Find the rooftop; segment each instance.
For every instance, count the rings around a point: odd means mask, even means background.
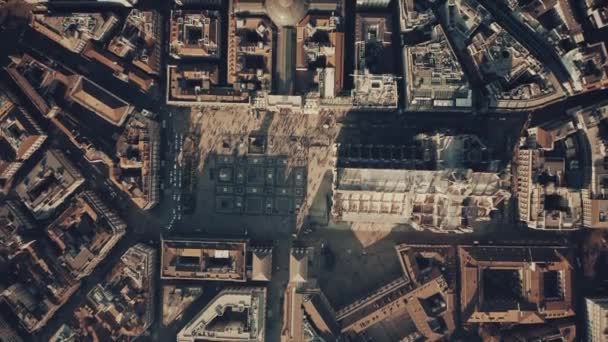
[[[163,240],[161,248],[162,263],[161,276],[164,279],[193,279],[227,281],[246,282],[245,265],[246,243],[239,241],[207,241],[185,240]]]
[[[356,333],[360,333],[391,316],[396,315],[400,312],[405,312],[406,308],[405,305],[407,296],[413,287],[407,279],[401,277],[375,290],[367,297],[358,300],[337,312],[337,319],[342,329],[342,333],[346,333],[352,331]]]
[[[17,194],[23,202],[33,213],[38,218],[45,218],[84,182],[84,179],[78,170],[66,158],[62,153],[56,150],[50,150],[45,152],[41,159],[20,182],[16,185],[15,190]]]
[[[436,134],[418,134],[411,136],[403,136],[400,140],[401,145],[355,144],[338,143],[336,147],[337,151],[336,162],[338,167],[349,168],[392,169],[437,170],[464,168],[469,168],[475,171],[486,171],[492,169],[496,161],[491,149],[487,147],[481,139],[475,135],[468,134],[452,135],[438,133]]]
[[[28,241],[22,237],[21,233],[33,230],[36,226],[20,208],[19,203],[12,201],[5,201],[0,207],[0,244],[2,248],[0,251],[0,256],[9,259]]]
[[[395,247],[404,272],[403,276],[374,291],[368,296],[352,303],[337,312],[337,316],[344,334],[371,336],[404,340],[422,338],[433,341],[440,340],[453,333],[456,327],[454,314],[456,297],[455,293],[457,268],[455,249],[451,246],[443,245],[416,245],[402,244]]]
[[[42,131],[29,114],[24,109],[16,107],[4,94],[0,93],[0,193],[6,193],[12,184],[13,177],[21,167],[42,145],[46,141],[47,137]]]
[[[360,222],[407,223],[420,230],[427,229],[437,232],[461,232],[472,231],[471,225],[476,222],[489,220],[491,212],[495,210],[498,204],[510,197],[510,193],[506,190],[502,180],[495,173],[473,172],[461,169],[433,171],[378,169],[336,168],[334,175],[332,214],[339,220],[350,222]]]
[[[296,86],[298,92],[306,93],[316,82],[321,97],[333,98],[342,90],[344,75],[344,35],[340,27],[340,17],[325,15],[312,15],[308,14],[298,24],[296,28],[296,75],[297,79]]]
[[[177,335],[177,342],[192,342],[202,339],[210,341],[264,341],[265,331],[266,301],[266,289],[257,287],[240,287],[238,288],[225,288],[192,319]]]
[[[11,154],[15,160],[22,161],[29,159],[34,152],[39,149],[47,137],[33,120],[30,115],[25,112],[21,109],[14,108],[14,109],[3,114],[0,112],[0,149],[8,144],[12,152],[8,152],[0,151],[0,155]]]
[[[580,338],[580,329],[578,335],[576,325],[573,319],[560,319],[542,324],[520,325],[516,325],[510,329],[501,332],[505,342],[509,342],[528,341],[532,340],[537,341],[552,341],[573,342],[577,340],[577,334]]]
[[[275,25],[279,27],[286,26],[296,26],[306,14],[308,10],[308,2],[304,0],[265,0],[265,7],[268,15]]]
[[[542,323],[548,320],[573,316],[575,314],[573,309],[571,251],[564,247],[482,246],[460,246],[459,250],[461,273],[461,283],[466,285],[461,290],[461,305],[465,322],[472,323],[490,322],[527,324]]]
[[[472,104],[472,91],[461,67],[444,32],[440,25],[436,25],[431,34],[431,40],[412,46],[408,46],[405,50],[407,83],[407,107],[413,110],[425,110],[439,108],[470,108]]]
[[[576,128],[569,121],[554,127],[538,127],[530,129],[525,143],[519,147],[517,157],[518,163],[516,179],[520,220],[526,222],[530,228],[554,230],[569,230],[581,228],[583,217],[583,207],[584,195],[584,181],[578,172],[578,168],[573,167],[573,163],[579,163],[580,157],[583,151],[576,141]]]
[[[210,11],[206,10],[200,11],[191,11],[175,10],[171,12],[170,33],[170,45],[171,55],[176,58],[187,57],[219,57],[220,51],[220,15],[218,11]]]
[[[281,332],[281,342],[299,342],[310,336],[321,338],[325,340],[334,340],[340,334],[339,327],[336,320],[335,313],[321,289],[308,287],[306,288],[299,287],[295,284],[291,283],[286,286],[285,297],[283,323],[283,328]]]
[[[410,317],[416,327],[417,332],[426,338],[431,340],[440,339],[453,333],[456,327],[455,322],[455,313],[457,296],[455,292],[457,280],[458,268],[455,247],[443,245],[416,245],[402,244],[395,247],[406,276],[416,285],[416,289],[412,291],[406,305]]]
[[[573,80],[574,89],[577,91],[587,91],[606,87],[608,84],[608,53],[604,42],[599,42],[594,44],[589,44],[570,50],[564,55],[562,59]]]
[[[30,25],[32,28],[71,51],[79,54],[89,40],[93,40],[100,41],[105,39],[118,22],[118,18],[113,14],[106,15],[98,13],[72,13],[68,15],[42,14],[35,14],[32,18]]]
[[[67,99],[74,101],[89,110],[97,114],[107,121],[115,125],[121,126],[125,121],[128,115],[133,111],[133,106],[85,77],[79,75],[72,78],[69,84],[70,88],[66,95]]]
[[[259,89],[264,90],[270,90],[272,86],[273,46],[273,38],[275,30],[271,22],[264,17],[245,17],[233,15],[229,20],[228,59],[228,83],[233,85],[237,89],[250,91]]]
[[[515,38],[496,22],[492,22],[486,29],[476,31],[467,49],[479,71],[486,88],[492,97],[490,107],[505,107],[509,108],[538,106],[559,99],[565,95],[554,74],[537,59]]]
[[[124,234],[126,229],[126,223],[112,210],[103,203],[96,194],[90,191],[86,191],[73,200],[69,207],[59,215],[57,219],[47,227],[46,234],[55,245],[60,254],[59,258],[71,271],[74,277],[79,279],[90,274],[99,262],[103,260]]]
[[[308,273],[309,259],[308,251],[306,250],[293,249],[290,254],[289,269],[289,282],[294,283],[304,283],[308,281],[309,275]]]
[[[189,105],[212,103],[217,105],[226,103],[235,104],[248,105],[250,96],[248,90],[223,87],[219,84],[219,66],[214,63],[201,62],[194,65],[170,65],[167,69],[168,76],[167,93],[167,102],[171,104],[180,105]]]
[[[151,326],[155,316],[155,303],[153,299],[155,291],[156,250],[142,243],[138,243],[130,248],[121,256],[120,260],[109,273],[103,283],[98,283],[87,293],[85,302],[76,310],[75,314],[84,315],[87,319],[82,321],[82,331],[88,331],[102,329],[113,339],[124,338],[133,339],[141,335]]]
[[[392,22],[390,13],[357,13],[355,27],[355,70],[362,73],[366,70],[373,74],[394,74],[394,56],[392,44]]]
[[[130,118],[127,122],[125,129],[116,141],[116,155],[118,162],[112,162],[110,179],[122,190],[127,193],[137,206],[145,210],[151,209],[159,202],[160,136],[160,126],[156,121],[149,119],[139,113]]]
[[[186,309],[203,294],[203,287],[185,286],[164,285],[162,288],[162,322],[164,326],[168,326],[182,317]]]
[[[252,263],[251,280],[256,281],[270,281],[272,277],[272,249],[254,249],[252,252]]]
[[[135,66],[150,74],[160,74],[161,69],[160,56],[162,42],[159,39],[160,15],[155,11],[144,11],[132,8],[120,32],[109,43],[107,49],[114,54],[120,57],[130,59]]]
[[[39,242],[31,242],[22,247],[14,257],[10,274],[16,281],[6,288],[0,295],[18,318],[21,324],[27,332],[31,333],[42,328],[61,306],[73,295],[80,285],[60,264],[52,255],[45,253]]]

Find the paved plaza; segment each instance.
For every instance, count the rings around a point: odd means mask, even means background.
[[[215,186],[215,212],[225,214],[270,215],[285,216],[294,214],[302,205],[306,192],[306,166],[288,167],[288,157],[274,157],[259,155],[238,156],[216,155],[211,162],[210,168],[213,174],[212,181]]]

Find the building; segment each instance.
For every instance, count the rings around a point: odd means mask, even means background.
[[[257,0],[229,1],[227,51],[226,56],[209,56],[195,63],[180,57],[177,53],[172,53],[177,60],[167,67],[167,103],[180,106],[204,105],[225,106],[249,106],[252,112],[260,113],[273,112],[307,114],[318,114],[322,108],[346,110],[353,107],[353,100],[343,92],[344,80],[344,37],[342,20],[339,15],[343,11],[341,1],[321,0],[287,2],[276,0],[261,1]],[[360,93],[366,93],[374,86],[389,79],[387,74],[385,78],[361,77]],[[377,93],[397,91],[388,86]],[[185,44],[177,42],[174,46],[183,49]],[[180,28],[172,30],[180,37]],[[226,63],[226,75],[219,75],[223,70]],[[275,51],[294,51],[294,53],[279,53]],[[206,25],[197,25],[204,29]]]
[[[454,232],[458,233],[471,232],[473,223],[490,220],[490,215],[502,201],[509,198],[510,194],[505,188],[504,182],[495,173],[477,172],[461,169],[434,171],[378,169],[336,168],[334,172],[332,203],[332,214],[336,220],[351,222],[376,222],[400,224],[408,224],[419,230],[427,229],[436,232]]]
[[[357,9],[362,8],[388,8],[390,3],[390,0],[356,0],[356,5]]]
[[[98,48],[94,44],[88,43],[81,55],[93,61],[99,62],[113,72],[113,76],[126,83],[130,83],[138,87],[142,92],[149,92],[155,82],[153,78],[145,72],[134,68],[132,70],[128,70],[126,66],[128,61],[122,59],[115,54]],[[133,60],[135,64],[139,60]],[[112,47],[116,47],[116,45],[112,45]]]
[[[323,98],[334,98],[342,91],[344,79],[344,34],[341,30],[340,17],[325,15],[312,15],[308,14],[298,24],[296,28],[296,91],[305,95],[312,92]]]
[[[138,0],[45,0],[43,1],[48,2],[54,5],[64,5],[85,6],[113,6],[132,7],[138,3]]]
[[[116,35],[112,39],[109,43],[107,49],[116,56],[130,60],[132,64],[149,74],[156,75],[160,75],[161,71],[162,31],[162,19],[160,15],[157,11],[145,11],[134,9],[129,12],[121,31]]]
[[[309,279],[309,251],[306,249],[292,249],[290,254],[289,269],[289,282],[295,284],[303,286]]]
[[[31,333],[40,330],[63,304],[73,295],[80,285],[53,255],[45,254],[39,243],[32,241],[23,246],[14,256],[11,266],[11,277],[17,280],[0,294],[1,299],[6,303],[17,317],[20,323],[27,332]]]
[[[197,6],[201,7],[201,6],[206,8],[209,7],[219,7],[223,4],[223,0],[174,0],[174,3],[178,6]]]
[[[568,112],[576,119],[577,123],[588,141],[591,148],[591,177],[589,187],[581,191],[583,204],[583,226],[590,228],[608,228],[608,218],[605,213],[608,213],[608,201],[606,197],[608,190],[606,186],[606,180],[608,180],[608,165],[605,161],[606,159],[605,138],[601,132],[601,126],[608,117],[608,106],[604,101],[595,105],[583,108],[576,108]]]
[[[409,316],[416,328],[416,334],[429,341],[438,341],[450,336],[456,330],[455,315],[457,297],[456,292],[456,273],[457,262],[455,249],[451,246],[439,245],[414,245],[402,244],[395,247],[406,278],[410,280],[416,288],[409,293],[405,306]]]
[[[118,18],[113,14],[104,15],[97,13],[71,13],[68,15],[60,15],[38,14],[33,15],[30,24],[32,28],[72,52],[81,54],[89,40],[99,41],[102,42],[108,38],[111,31],[115,28],[118,23]]]
[[[456,109],[467,110],[472,107],[472,91],[462,69],[446,36],[440,25],[436,25],[432,30],[430,40],[413,46],[407,46],[405,50],[406,98],[406,109],[411,110]]]
[[[76,191],[84,181],[84,177],[80,173],[67,159],[62,153],[57,150],[48,150],[30,171],[15,187],[16,192],[26,206],[33,214],[36,218],[41,219],[49,217],[54,210],[65,201],[66,198]]]
[[[170,325],[181,318],[190,305],[200,297],[203,293],[203,287],[199,286],[162,285],[162,323],[165,327]]]
[[[69,77],[68,89],[66,92],[66,99],[76,103],[88,110],[96,114],[113,125],[120,126],[125,122],[128,116],[134,110],[133,106],[90,80],[80,75]]]
[[[336,320],[336,314],[323,293],[319,288],[299,288],[294,284],[288,284],[285,294],[283,328],[281,332],[281,342],[294,342],[303,341],[308,337],[320,339],[327,341],[334,341],[340,334],[340,329]]]
[[[398,307],[402,313],[406,309],[403,305],[406,295],[411,291],[412,287],[408,280],[401,277],[375,290],[368,296],[358,300],[337,311],[337,319],[342,329],[343,334],[353,333],[358,334],[363,332],[370,327],[384,320],[393,315],[397,314]]]
[[[582,26],[575,14],[577,8],[567,0],[545,0],[514,4],[515,17],[521,22],[545,40],[556,55],[560,56],[562,63],[570,77],[570,82],[565,85],[569,92],[582,92],[605,88],[608,84],[608,68],[606,62],[608,57],[604,43],[600,41],[592,44],[585,42]],[[587,12],[592,23],[597,26],[602,26],[605,8],[596,8],[596,4],[591,4]]]
[[[270,281],[272,277],[273,266],[272,262],[273,248],[252,248],[250,252],[251,254],[251,274],[250,279],[254,281]]]
[[[416,0],[399,0],[398,3],[399,8],[399,12],[400,28],[403,33],[409,33],[416,29],[423,29],[428,26],[436,22],[436,18],[431,9],[429,8],[425,10],[416,10],[415,6]]]
[[[450,246],[434,246],[401,244],[395,247],[403,269],[403,275],[391,282],[373,291],[367,296],[357,300],[336,312],[343,336],[355,337],[363,334],[367,337],[376,340],[399,340],[412,341],[420,339],[431,341],[445,340],[455,331],[456,285],[457,264],[455,249]]]
[[[136,111],[133,106],[79,74],[68,75],[48,67],[30,56],[26,55],[15,61],[8,69],[9,74],[44,115],[60,130],[68,137],[71,142],[83,151],[87,160],[91,162],[103,162],[109,169],[110,180],[128,195],[139,208],[147,210],[155,206],[159,201],[160,135],[160,125],[156,121],[149,119],[155,115],[146,110]],[[49,94],[56,93],[63,85],[66,89],[64,98],[56,98]]]
[[[232,8],[233,12],[245,15],[265,15],[266,11],[264,4],[265,0],[241,0],[232,3]]]
[[[583,226],[590,228],[608,228],[608,200],[599,198],[595,199],[583,195]]]
[[[57,331],[53,334],[49,340],[51,342],[73,342],[77,340],[77,334],[71,326],[64,324],[62,324]]]
[[[246,242],[242,241],[212,241],[180,240],[162,240],[161,247],[161,278],[166,279],[186,279],[209,280],[243,282],[247,281],[245,260],[246,252]]]
[[[129,196],[134,203],[141,209],[148,210],[155,206],[160,199],[160,125],[156,122],[139,113],[130,118],[127,123],[125,129],[116,141],[116,155],[118,162],[111,165],[110,179],[115,185]]]
[[[175,10],[171,12],[170,27],[170,53],[173,58],[192,57],[203,57],[218,58],[220,55],[220,15],[218,11],[211,11],[207,10],[199,11],[193,11]]]
[[[96,194],[91,191],[85,191],[73,201],[67,209],[61,213],[57,219],[47,227],[46,233],[59,252],[59,261],[65,264],[72,274],[74,278],[79,279],[90,275],[97,265],[103,260],[125,233],[127,227],[125,222],[112,210],[103,203]]]
[[[85,111],[93,114],[113,125],[121,126],[129,114],[134,110],[133,106],[89,79],[83,76],[56,64],[51,68],[52,61],[47,59],[38,60],[25,53],[22,57],[11,57],[12,61],[6,69],[10,76],[32,102],[37,109],[46,117],[52,117],[61,109],[71,108],[77,111]],[[131,81],[144,91],[149,90],[153,83],[152,79],[145,77],[141,77],[142,72],[136,73],[126,71],[119,58],[102,50],[98,50],[88,43],[83,50],[83,56],[101,63],[112,71],[114,76],[121,78],[124,82]]]
[[[273,23],[279,28],[296,26],[299,21],[302,20],[308,11],[310,5],[308,1],[293,1],[287,2],[279,0],[267,0],[264,2],[266,13]]]
[[[600,342],[608,340],[608,298],[585,298],[586,322],[586,341],[593,342]]]
[[[574,160],[581,148],[575,144],[575,127],[570,121],[556,127],[537,128],[528,129],[528,138],[517,152],[517,176],[516,180],[519,217],[529,228],[547,230],[571,230],[581,228],[584,218],[583,210],[585,197],[581,185],[576,183],[576,178],[569,177],[568,170],[574,170],[572,164],[566,166],[566,160]],[[556,151],[565,151],[560,154]],[[568,179],[573,181],[569,184]]]
[[[47,137],[28,112],[22,108],[16,107],[6,94],[0,92],[0,193],[7,193],[13,182],[14,177],[16,173],[21,167],[46,141]]]
[[[155,114],[144,110],[133,113],[123,127],[97,127],[98,131],[91,129],[90,122],[72,113],[61,110],[50,117],[50,121],[69,138],[69,140],[83,152],[85,159],[91,163],[103,163],[109,170],[110,181],[126,194],[141,209],[148,210],[154,207],[159,201],[160,191],[159,171],[160,167],[160,125],[149,117]],[[98,134],[101,129],[104,133]]]
[[[457,33],[453,38],[463,42],[471,38],[472,34],[476,32],[478,27],[483,23],[487,23],[491,16],[484,7],[479,4],[477,0],[449,0],[445,2],[446,22],[447,31],[451,34]]]
[[[24,56],[11,58],[11,62],[5,69],[11,78],[15,83],[33,104],[43,115],[47,115],[51,110],[53,104],[51,100],[48,96],[44,96],[45,92],[54,78],[56,71],[27,54],[22,55]]]
[[[87,111],[113,125],[120,126],[124,123],[129,114],[134,110],[133,106],[87,78],[83,76],[64,69],[58,65],[56,69],[49,67],[50,60],[41,61],[25,54],[20,57],[15,57],[6,69],[10,76],[43,115],[47,117],[53,117],[62,107],[70,107],[76,111]],[[87,48],[84,56],[101,62],[112,69],[115,74],[124,71],[123,67],[107,60],[109,57],[103,56],[96,50]],[[65,92],[59,91],[65,89]]]
[[[462,314],[464,323],[536,324],[542,323],[555,319],[575,316],[572,288],[572,258],[571,251],[564,247],[485,246],[460,246],[459,251],[462,287],[460,297]]]
[[[589,8],[587,12],[588,16],[590,19],[592,23],[596,28],[600,29],[606,26],[608,26],[608,8],[600,6],[596,8]]]
[[[558,54],[563,54],[572,46],[584,42],[583,29],[577,20],[574,14],[574,9],[568,1],[560,0],[545,0],[519,4],[516,3],[512,5],[515,17],[549,42]],[[548,17],[554,18],[550,22],[545,19]]]
[[[354,107],[388,109],[397,107],[398,95],[394,63],[394,53],[392,45],[392,28],[391,15],[382,13],[356,13],[355,24],[355,58],[354,85],[351,93]]]
[[[335,219],[350,222],[379,222],[411,225],[417,229],[429,229],[436,232],[470,232],[473,223],[490,220],[490,213],[497,209],[502,201],[509,198],[508,183],[495,173],[487,172],[496,168],[497,161],[492,159],[492,152],[477,136],[471,135],[418,134],[402,141],[403,145],[336,144],[332,212]]]
[[[210,341],[265,341],[266,307],[267,294],[265,288],[257,287],[240,287],[236,288],[225,288],[204,307],[201,312],[197,315],[180,330],[177,336],[177,342],[192,342],[203,339]]]
[[[336,320],[336,314],[329,302],[318,286],[316,277],[319,265],[315,262],[318,258],[313,247],[291,248],[289,267],[289,280],[285,292],[285,298],[283,309],[283,326],[281,332],[281,342],[296,342],[308,339],[332,341],[340,336],[340,328]]]
[[[273,81],[272,75],[274,40],[275,30],[273,25],[269,20],[264,17],[247,17],[232,15],[229,19],[228,28],[229,34],[227,64],[228,69],[227,80],[235,89],[250,91],[258,90],[269,91],[272,89]]]
[[[496,22],[492,22],[489,26],[489,30],[477,30],[467,48],[490,96],[489,106],[493,108],[508,109],[522,109],[542,106],[562,98],[566,96],[555,75],[551,72],[508,32]]]
[[[312,11],[325,12],[329,12],[340,13],[344,7],[343,1],[339,0],[338,1],[332,0],[311,0],[309,4],[309,10]]]
[[[583,91],[589,91],[597,89],[602,89],[608,87],[608,53],[604,42],[599,42],[594,44],[589,44],[570,50],[562,56],[562,60],[571,77],[574,91],[578,92]]]
[[[218,105],[225,104],[247,106],[250,102],[249,92],[231,88],[222,87],[219,83],[219,66],[215,63],[201,62],[194,65],[169,65],[167,68],[167,103],[172,105],[183,106],[201,105],[206,103]]]
[[[152,325],[155,315],[155,303],[154,296],[155,292],[156,250],[150,246],[140,243],[128,249],[121,257],[117,264],[107,276],[104,283],[98,284],[87,293],[86,300],[76,311],[78,316],[86,317],[82,331],[103,329],[105,334],[115,340],[119,338],[135,339],[142,334]]]
[[[277,30],[266,15],[266,7],[271,6],[263,2],[247,1],[229,2],[227,50],[226,56],[221,56],[222,47],[221,30],[221,14],[214,10],[174,10],[172,14],[170,33],[170,55],[177,60],[167,66],[167,103],[180,106],[205,105],[250,105],[256,96],[263,96],[262,92],[272,92],[274,42]],[[226,75],[220,75],[220,70],[226,70]],[[191,58],[202,58],[195,62]]]
[[[0,262],[9,260],[18,252],[20,248],[24,246],[27,241],[21,235],[21,233],[32,231],[36,226],[20,208],[19,203],[12,201],[4,201],[0,207],[0,247]]]
[[[559,319],[541,324],[536,324],[516,325],[509,329],[501,329],[499,338],[503,341],[508,342],[533,341],[546,342],[553,341],[572,342],[582,340],[580,331],[577,331],[576,325],[573,319]]]
[[[353,97],[353,107],[358,108],[381,109],[396,109],[398,102],[397,77],[390,75],[379,75],[367,74],[355,74],[354,79],[354,86],[351,94]]]
[[[19,335],[9,324],[4,318],[5,317],[0,316],[0,341],[3,342],[21,342],[23,341]]]

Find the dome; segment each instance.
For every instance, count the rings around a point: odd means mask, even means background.
[[[294,26],[302,20],[307,13],[308,8],[307,0],[266,0],[265,5],[268,15],[275,25],[280,27],[285,26]]]

